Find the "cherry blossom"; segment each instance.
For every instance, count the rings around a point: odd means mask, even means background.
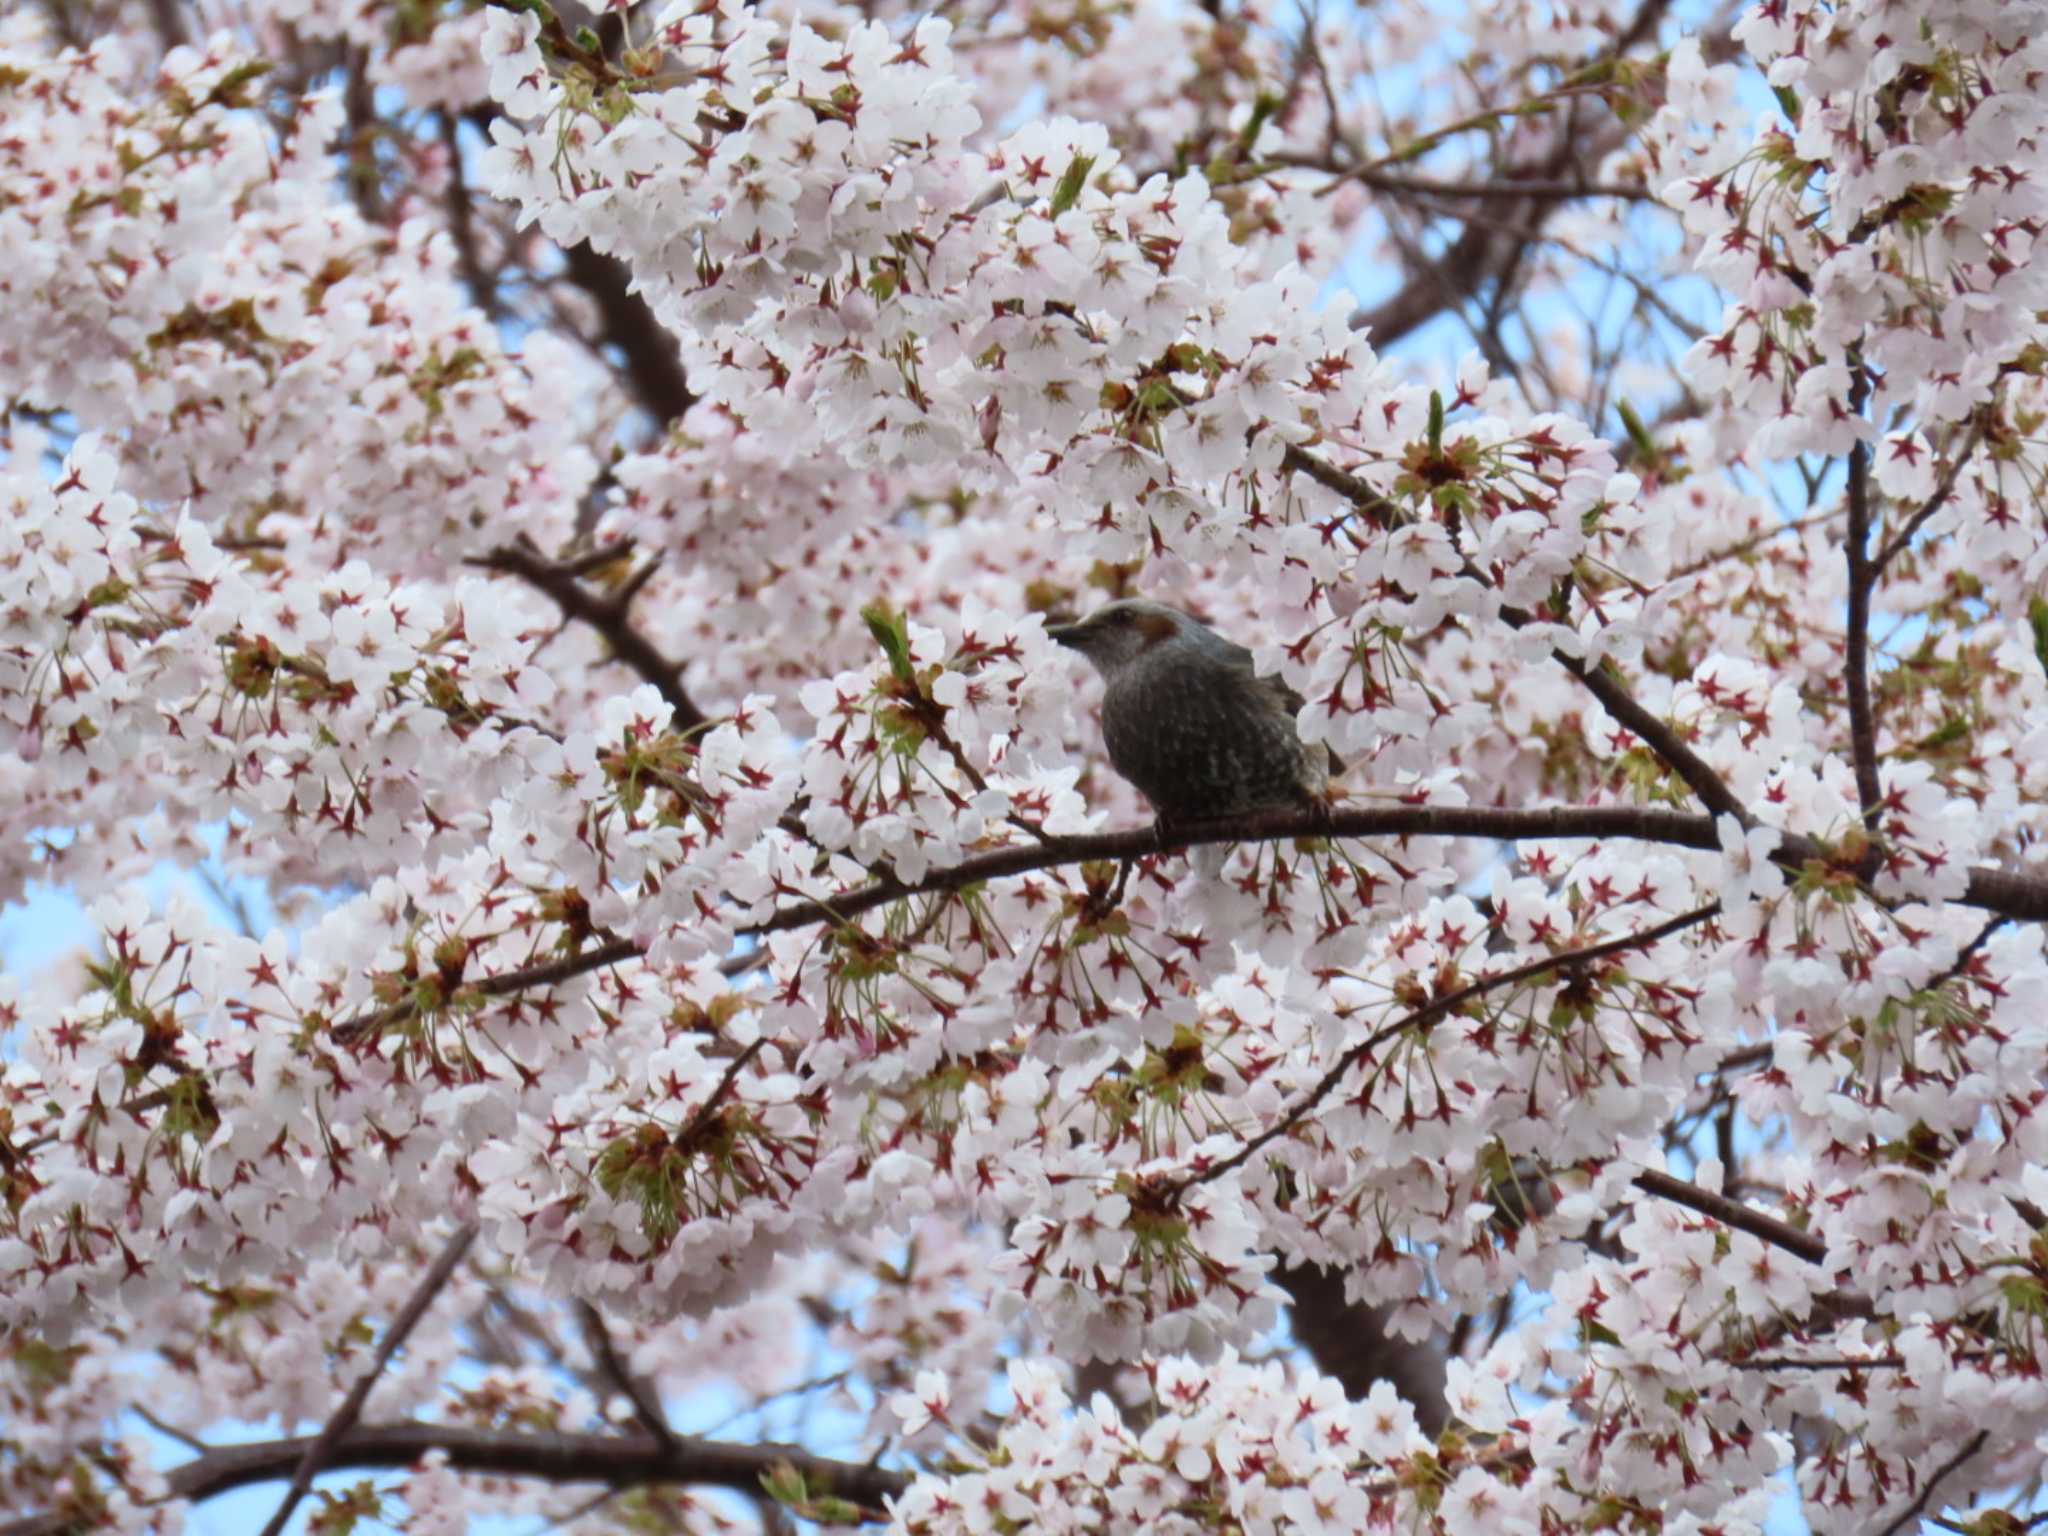
[[[12,1532],[176,1530],[230,1482],[275,1481],[276,1520],[442,1532],[509,1515],[583,1531],[870,1524],[897,1530],[1724,1532],[2017,1528],[2038,1521],[2048,1292],[2048,525],[2046,5],[1763,0],[1730,14],[1611,0],[1369,8],[693,0],[607,5],[166,4],[22,9],[0,32],[0,890],[59,884],[96,940],[0,982],[0,1468]],[[1297,695],[1295,728],[1342,759],[1326,804],[1163,825],[1103,754],[1098,681],[1048,638],[1048,625],[1135,594],[1197,612]]]

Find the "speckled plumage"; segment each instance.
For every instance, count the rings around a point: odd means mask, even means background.
[[[1087,656],[1106,679],[1101,719],[1111,765],[1143,793],[1163,822],[1199,821],[1273,807],[1319,804],[1332,767],[1327,749],[1302,743],[1294,721],[1303,701],[1276,678],[1258,676],[1250,653],[1177,609],[1147,600],[1127,599],[1105,605],[1077,624],[1051,627],[1049,636]]]

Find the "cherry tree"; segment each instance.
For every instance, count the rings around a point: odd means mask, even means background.
[[[0,989],[0,1532],[170,1531],[227,1490],[268,1483],[269,1529],[447,1531],[506,1514],[574,1533],[871,1525],[896,1531],[1597,1532],[2013,1532],[2039,1522],[2048,1446],[2048,249],[2048,6],[2033,0],[1768,0],[1720,11],[1649,0],[1385,0],[1367,7],[1147,0],[647,0],[606,6],[303,0],[47,0],[0,16],[0,876],[60,882],[90,909],[95,949]],[[1346,760],[1328,807],[1162,829],[1102,758],[1092,682],[1045,624],[1138,593],[1196,611],[1301,694],[1300,732]],[[207,870],[275,910],[142,894],[164,866]]]

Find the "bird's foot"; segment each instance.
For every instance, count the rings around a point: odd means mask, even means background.
[[[1108,899],[1108,910],[1114,912],[1120,907],[1131,872],[1136,862],[1136,858],[1126,858],[1120,861],[1117,879]]]
[[[1153,827],[1154,853],[1163,855],[1171,851],[1177,834],[1176,826],[1165,813],[1156,813]]]

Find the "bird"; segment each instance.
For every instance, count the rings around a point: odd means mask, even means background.
[[[1284,806],[1323,810],[1327,780],[1343,766],[1324,745],[1303,743],[1295,724],[1303,699],[1277,678],[1257,674],[1251,653],[1175,607],[1145,599],[1121,599],[1102,605],[1080,622],[1048,626],[1048,638],[1085,656],[1103,677],[1102,730],[1110,764],[1146,796],[1162,828]]]

